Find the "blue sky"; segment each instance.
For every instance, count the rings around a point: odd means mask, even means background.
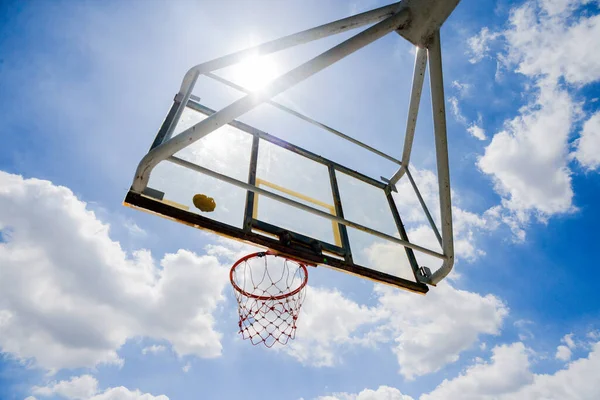
[[[600,57],[593,52],[600,37],[600,3],[568,0],[484,1],[463,0],[441,30],[457,254],[456,274],[423,297],[382,287],[323,268],[313,270],[296,340],[286,348],[266,350],[238,339],[235,302],[227,281],[228,266],[249,248],[121,206],[137,164],[152,142],[188,67],[236,50],[389,3],[373,1],[283,2],[3,2],[0,9],[0,121],[0,292],[0,399],[218,399],[239,397],[269,399],[340,399],[549,398],[596,399],[600,393],[594,378],[600,365],[600,300],[596,288],[595,233],[600,214],[596,206],[600,191]],[[391,34],[279,97],[281,101],[399,158],[414,57],[411,46]],[[287,121],[263,106],[244,118],[257,126],[369,174],[393,172],[393,167]],[[429,89],[426,79],[412,160],[420,187],[429,203],[436,199]],[[282,70],[330,47],[353,33],[346,33],[275,57]],[[197,93],[211,107],[222,106],[240,94],[217,90],[213,83],[201,81]],[[397,252],[381,243],[361,250],[363,257],[376,265],[393,265]],[[406,219],[410,237],[427,245],[430,238],[419,216]],[[375,210],[358,208],[364,218],[378,219]],[[410,215],[414,204],[408,202],[398,207]]]

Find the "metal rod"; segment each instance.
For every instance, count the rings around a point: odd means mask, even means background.
[[[270,100],[265,102],[272,106],[297,117],[298,118],[323,129],[357,145],[394,163],[401,165],[401,161],[356,139],[353,138],[337,130],[311,118],[296,111],[273,100]],[[236,84],[211,72],[204,74],[204,75],[214,80],[224,84],[239,91],[251,94],[252,91]]]
[[[442,239],[442,249],[447,258],[444,261],[441,267],[431,275],[430,280],[431,284],[436,284],[447,276],[453,268],[454,259],[453,231],[449,167],[448,150],[445,113],[445,103],[443,83],[442,62],[440,38],[439,30],[432,37],[431,45],[429,47],[429,58],[432,105],[435,139],[440,206]]]
[[[176,102],[174,102],[171,107],[152,144],[150,150],[158,146],[164,142],[167,137],[169,127],[171,126],[176,116],[179,104]]]
[[[170,156],[166,160],[181,166],[207,175],[233,185],[273,199],[324,218],[368,233],[373,235],[441,259],[446,259],[445,255],[426,248],[378,231],[362,225],[311,207],[304,204],[261,188],[257,187],[211,170],[174,156]]]
[[[409,168],[406,168],[406,173],[413,188],[416,194],[422,208],[437,239],[440,245],[443,246],[441,237],[437,227],[431,215],[413,178],[410,172]]]
[[[385,193],[390,209],[400,237],[402,240],[409,241],[407,233],[398,211],[394,200],[389,189],[384,192]],[[405,247],[406,254],[413,272],[416,281],[418,281],[418,274],[419,266],[413,251],[412,249]]]
[[[248,180],[248,184],[252,185],[256,185],[257,164],[258,160],[259,140],[258,136],[253,136],[250,161],[249,166]],[[249,191],[248,190],[246,200],[246,205],[244,217],[244,230],[249,231],[252,229],[252,219],[256,217],[254,210],[255,210],[255,204],[258,200],[253,192]]]
[[[138,166],[132,188],[135,192],[141,192],[146,186],[152,169],[161,161],[181,150],[187,146],[249,111],[265,101],[281,93],[325,68],[400,27],[409,21],[410,11],[404,8],[403,10],[365,30],[276,79],[260,92],[252,95],[247,95],[165,142],[145,155]]]
[[[399,170],[394,174],[390,180],[390,184],[395,185],[403,175],[406,169],[409,165],[418,114],[426,67],[427,63],[427,50],[421,47],[417,47],[417,52],[415,58],[415,62],[412,87],[406,129],[401,166]]]
[[[344,219],[344,214],[336,175],[336,171],[333,166],[330,165],[328,168],[333,199],[334,204],[335,208],[335,214],[340,217]],[[339,233],[343,249],[345,250],[345,255],[344,257],[347,262],[353,262],[353,259],[350,244],[349,237],[347,231],[346,226],[342,224],[337,224],[336,227]]]

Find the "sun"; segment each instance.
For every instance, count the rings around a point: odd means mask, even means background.
[[[279,68],[275,62],[267,57],[262,57],[257,55],[253,55],[245,59],[234,67],[233,71],[233,75],[235,82],[247,89],[254,91],[259,91],[274,79],[279,76]]]

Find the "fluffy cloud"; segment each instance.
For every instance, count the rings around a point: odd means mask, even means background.
[[[572,353],[568,346],[560,345],[557,348],[556,355],[555,353],[555,358],[562,361],[568,361],[571,359]]]
[[[568,147],[568,139],[572,124],[578,111],[577,107],[566,92],[557,89],[551,85],[542,85],[535,102],[523,110],[519,116],[506,123],[506,129],[494,135],[484,154],[479,160],[478,165],[483,172],[493,177],[497,191],[504,196],[503,204],[509,209],[517,212],[537,211],[545,215],[549,215],[571,211],[573,194],[571,187],[570,171],[567,167]]]
[[[581,358],[568,364],[565,369],[560,370],[552,374],[536,374],[531,383],[523,387],[519,390],[504,397],[507,399],[556,399],[567,400],[595,399],[600,398],[600,388],[597,383],[597,372],[600,368],[600,342],[593,344],[592,349],[586,358]]]
[[[78,377],[72,377],[70,380],[66,381],[55,382],[42,387],[34,387],[31,391],[36,395],[46,396],[57,395],[69,399],[88,399],[98,392],[98,381],[93,377],[89,375],[83,375]]]
[[[564,345],[559,345],[556,352],[555,357],[557,359],[565,362],[570,360],[572,356],[572,350],[576,348],[577,346],[574,341],[573,338],[574,335],[572,333],[564,336],[561,341]]]
[[[358,346],[365,346],[374,345],[380,339],[377,335],[377,328],[374,324],[381,321],[387,315],[384,309],[364,306],[346,298],[339,291],[308,287],[307,294],[298,323],[298,328],[295,340],[289,343],[282,350],[304,364],[316,366],[332,366],[340,362],[340,354]],[[368,333],[359,334],[359,330],[364,331]]]
[[[576,142],[576,150],[573,155],[583,167],[589,170],[597,170],[600,166],[600,112],[597,112],[585,122],[579,138]]]
[[[331,396],[325,396],[317,398],[317,400],[413,400],[412,396],[403,395],[398,389],[386,386],[381,386],[376,390],[366,389],[357,394],[343,393],[337,393]]]
[[[163,345],[151,345],[153,346],[149,346],[142,349],[142,354],[146,355],[146,354],[150,353],[152,354],[156,354],[160,352],[162,352],[166,350],[166,347]]]
[[[31,390],[35,395],[44,397],[55,395],[68,400],[168,400],[168,397],[164,395],[154,396],[150,394],[140,392],[139,390],[132,391],[124,387],[109,388],[103,391],[98,391],[98,381],[93,377],[89,375],[83,375],[78,377],[73,377],[69,380],[51,383],[46,386],[40,387],[35,387]]]
[[[472,123],[467,129],[468,132],[474,137],[482,141],[487,139],[486,135],[485,134],[485,130],[475,123]]]
[[[596,399],[600,397],[600,389],[597,384],[597,372],[600,367],[600,342],[594,343],[587,357],[581,358],[566,365],[566,367],[551,374],[536,374],[531,371],[532,359],[536,354],[520,342],[493,347],[491,358],[487,362],[479,358],[454,379],[445,380],[429,393],[423,394],[418,398],[422,400],[449,399],[529,400],[540,399],[555,400],[573,400]],[[376,390],[365,390],[357,394],[342,393],[319,398],[319,400],[366,400],[412,399],[394,388],[382,386]]]
[[[450,110],[453,116],[457,122],[466,127],[467,132],[472,136],[480,140],[486,140],[487,138],[484,130],[481,126],[482,122],[482,118],[481,114],[478,115],[478,119],[469,123],[467,119],[461,110],[459,103],[458,97],[453,96],[448,98],[448,102],[450,106]]]
[[[498,346],[493,351],[493,355],[490,362],[478,361],[457,378],[444,382],[428,395],[422,396],[422,400],[441,398],[486,399],[562,399],[597,399],[600,395],[600,390],[595,379],[600,363],[600,343],[595,343],[587,357],[579,359],[570,363],[563,369],[559,370],[553,374],[534,374],[529,370],[531,351],[519,342],[511,345]]]
[[[473,54],[473,62],[481,60],[490,49],[489,41],[501,38],[504,46],[498,57],[499,63],[508,70],[514,70],[529,79],[524,91],[529,94],[534,90],[534,99],[519,111],[518,115],[506,121],[504,129],[495,135],[478,163],[481,170],[493,178],[497,190],[503,197],[503,205],[512,215],[507,217],[512,224],[513,231],[522,233],[522,227],[533,213],[544,219],[554,214],[574,211],[569,164],[569,142],[575,122],[582,118],[581,104],[574,100],[570,91],[600,79],[600,55],[589,53],[588,49],[594,47],[594,42],[600,35],[600,15],[589,16],[585,13],[575,16],[575,12],[587,1],[555,0],[531,0],[511,10],[508,26],[505,30],[491,33],[487,27],[469,41]],[[577,150],[573,155],[586,168],[595,169],[596,161],[595,119],[591,118],[578,143]]]
[[[460,353],[476,343],[480,335],[487,334],[498,335],[504,319],[508,313],[508,309],[499,299],[492,295],[482,296],[476,293],[456,289],[447,282],[442,282],[425,296],[420,296],[381,285],[375,286],[381,308],[388,314],[388,319],[382,329],[393,342],[393,350],[400,366],[400,373],[409,379],[436,371],[448,364],[457,361]],[[389,244],[380,244],[370,253],[371,265],[396,265],[403,250],[400,246]],[[480,223],[485,223],[473,214],[460,219],[465,227],[475,223],[468,218],[473,218]],[[420,265],[432,265],[439,260],[427,256],[419,258]],[[464,227],[458,224],[457,231],[463,231]],[[430,229],[421,229],[420,232],[430,232]],[[419,236],[412,232],[411,237]],[[436,241],[430,237],[429,241]]]
[[[478,34],[468,39],[469,53],[470,57],[469,61],[472,63],[476,63],[480,61],[487,56],[490,51],[490,42],[496,39],[499,35],[498,33],[492,32],[487,27],[483,27]]]
[[[543,0],[538,2],[534,1],[528,1],[522,6],[512,10],[510,18],[510,27],[502,33],[508,44],[506,58],[509,65],[517,65],[517,71],[529,77],[546,77],[554,81],[563,78],[569,83],[581,85],[596,81],[600,76],[600,55],[588,50],[594,47],[600,34],[600,15],[587,16],[583,15],[579,18],[572,18],[573,14],[585,1],[572,1]]]
[[[533,381],[533,375],[529,370],[530,365],[527,350],[521,342],[510,345],[504,345],[496,347],[492,350],[492,356],[490,362],[478,361],[459,376],[451,380],[445,380],[432,392],[421,397],[422,400],[447,399],[459,398],[466,399],[496,398],[500,395],[520,388]]]
[[[572,349],[576,347],[576,345],[573,339],[574,334],[570,333],[570,334],[565,335],[562,340],[570,349]]]
[[[140,336],[169,341],[178,355],[192,354],[202,357],[215,357],[221,354],[220,334],[214,329],[213,313],[224,299],[222,291],[227,281],[227,273],[215,257],[198,255],[182,250],[165,256],[157,267],[148,251],[140,250],[129,256],[109,236],[109,226],[103,223],[69,190],[46,181],[31,179],[0,172],[0,229],[3,239],[0,243],[0,349],[21,358],[34,358],[38,365],[50,369],[91,367],[99,363],[120,363],[116,350],[129,338]]]
[[[458,100],[456,97],[449,97],[448,100],[452,114],[456,120],[458,122],[464,125],[468,124],[467,123],[467,118],[463,115],[459,105]]]
[[[423,297],[382,286],[377,288],[381,305],[390,315],[387,327],[394,341],[393,350],[400,366],[400,373],[409,379],[437,371],[446,365],[457,361],[461,352],[470,348],[477,342],[480,335],[486,334],[497,335],[508,312],[507,307],[497,298],[491,295],[483,296],[470,292],[456,289],[449,284],[443,282]]]

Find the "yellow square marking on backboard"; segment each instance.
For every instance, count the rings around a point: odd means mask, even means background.
[[[292,190],[286,188],[262,179],[256,178],[255,185],[258,187],[262,185],[297,198],[324,208],[329,211],[330,214],[335,216],[337,215],[334,206]],[[341,237],[338,223],[332,220],[332,227],[335,245],[339,247],[342,247]],[[255,193],[252,218],[257,219],[258,211],[258,193]]]

